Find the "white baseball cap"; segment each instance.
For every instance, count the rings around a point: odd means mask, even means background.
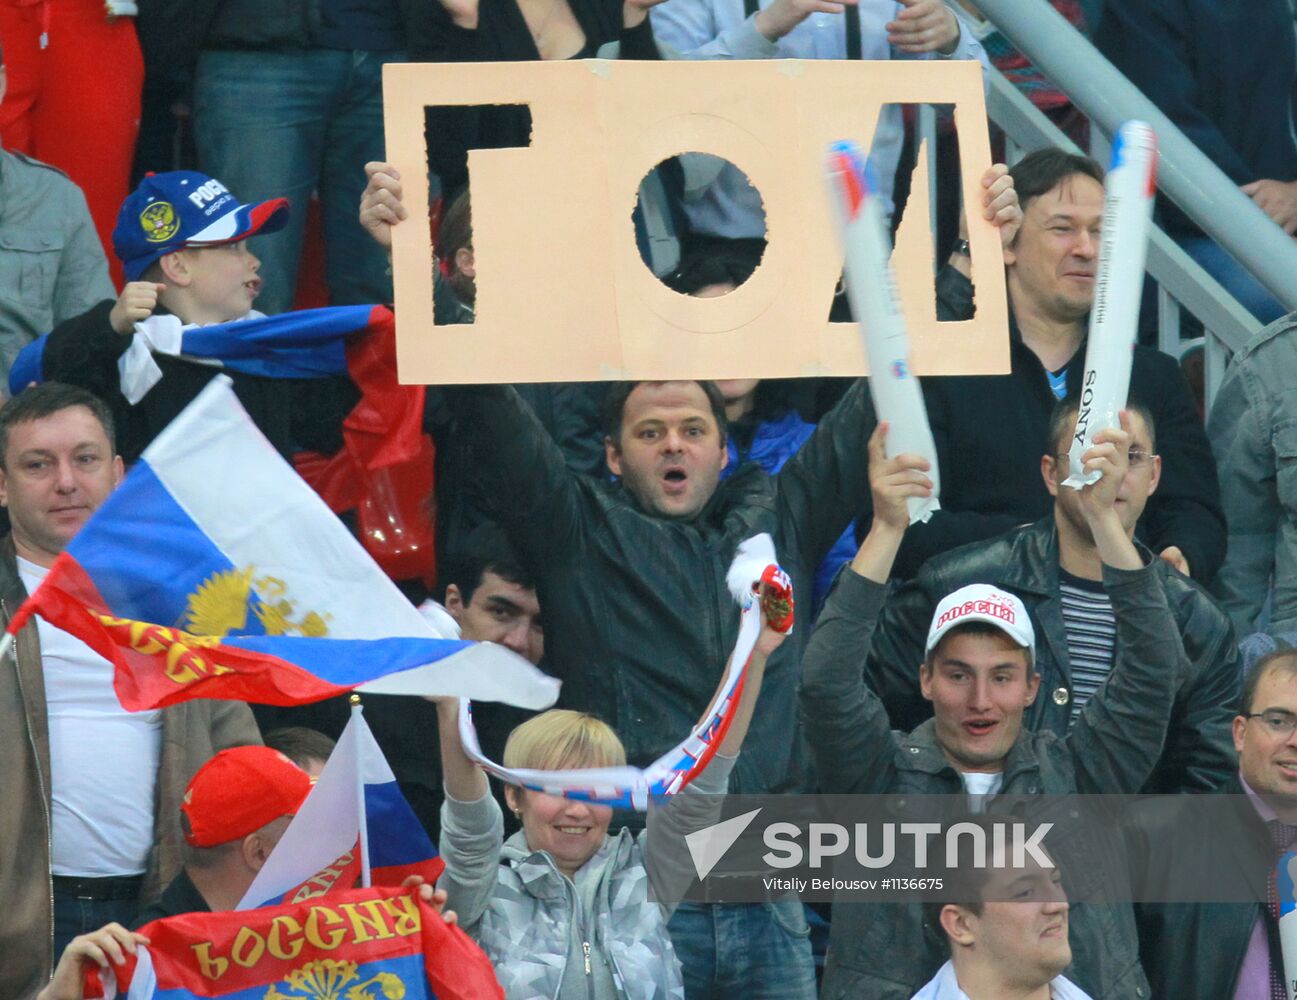
[[[1034,651],[1035,641],[1034,629],[1024,604],[1018,597],[988,584],[971,584],[949,594],[939,602],[932,619],[926,644],[926,652],[931,652],[947,632],[957,626],[971,622],[985,622],[998,628],[1011,638],[1016,645]]]

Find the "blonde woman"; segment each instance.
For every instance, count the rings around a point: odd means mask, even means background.
[[[508,786],[505,797],[523,828],[505,842],[501,809],[490,793],[485,772],[466,756],[458,733],[456,700],[437,702],[445,788],[440,849],[447,868],[438,885],[447,891],[449,907],[490,958],[509,1000],[580,998],[584,1000],[683,998],[679,967],[668,935],[664,908],[648,898],[648,876],[643,863],[646,833],[609,832],[612,808]],[[504,750],[504,767],[553,770],[625,765],[625,750],[615,733],[604,723],[584,713],[551,709],[514,729]],[[733,721],[713,760],[684,792],[723,794],[751,720],[767,659],[784,638],[764,621]]]

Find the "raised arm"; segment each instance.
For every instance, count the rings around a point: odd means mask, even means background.
[[[1232,738],[1232,719],[1239,713],[1241,660],[1235,633],[1226,614],[1197,587],[1191,584],[1175,585],[1162,573],[1168,599],[1177,622],[1191,673],[1177,699],[1162,758],[1152,781],[1143,788],[1146,793],[1212,792],[1237,770],[1237,757]]]
[[[1128,412],[1121,412],[1121,429],[1108,429],[1094,436],[1095,445],[1084,455],[1086,471],[1101,470],[1102,478],[1080,491],[1081,507],[1103,564],[1103,581],[1116,617],[1118,658],[1106,683],[1086,705],[1068,737],[1074,761],[1078,790],[1084,793],[1136,793],[1144,786],[1162,753],[1174,699],[1188,672],[1177,621],[1172,616],[1157,567],[1144,561],[1123,527],[1113,504],[1127,471],[1130,440]]]
[[[532,565],[551,565],[576,556],[588,514],[576,476],[568,470],[564,456],[540,422],[514,389],[504,385],[446,386],[441,392],[455,418],[455,432],[467,439],[476,458],[476,470],[495,518],[508,529],[514,544]],[[360,224],[380,246],[391,248],[391,228],[409,217],[402,200],[401,177],[390,164],[376,161],[364,165],[368,180],[359,208]]]
[[[487,909],[496,884],[503,833],[503,819],[498,802],[491,796],[485,772],[465,755],[458,728],[458,700],[453,698],[432,699],[437,705],[440,752],[446,797],[442,806],[439,850],[446,866],[437,886],[447,892],[447,907],[455,911],[464,926],[471,928]]]
[[[962,545],[994,537],[1019,526],[1026,518],[1009,514],[954,509],[944,496],[943,505],[925,522],[910,527],[896,560],[894,576],[907,580],[915,577],[927,559]],[[1023,217],[1014,182],[1005,164],[992,164],[981,177],[983,218],[997,228],[1003,248],[1011,245],[1020,227]],[[943,322],[966,320],[974,316],[973,287],[971,281],[971,257],[957,248],[939,272],[936,285],[938,319]],[[949,476],[960,465],[950,453],[951,420],[967,420],[967,413],[950,411],[944,392],[944,378],[923,380],[924,399],[935,444],[939,469]],[[961,243],[968,237],[967,219],[961,213],[959,234]],[[898,712],[889,699],[888,704],[895,721]]]
[[[908,522],[907,497],[931,494],[926,461],[910,454],[886,460],[883,445],[887,424],[881,424],[870,438],[868,451],[874,514],[870,530],[851,565],[843,570],[822,612],[803,659],[800,710],[815,762],[820,791],[835,793],[881,793],[888,788],[896,743],[883,705],[863,682],[861,667],[870,650],[874,628],[886,594],[886,582]]]
[[[527,565],[551,567],[579,560],[594,506],[579,481],[579,476],[568,469],[563,454],[514,389],[503,385],[445,387],[444,395],[455,417],[456,433],[467,437],[477,463],[475,468],[493,515],[506,529]]]
[[[739,701],[729,728],[717,752],[723,757],[735,757],[739,753],[746,738],[760,692],[768,659],[782,644],[793,623],[792,594],[786,583],[778,585],[765,580],[760,586],[759,599],[761,603],[761,631],[750,658]],[[715,697],[719,697],[726,670]],[[703,718],[710,714],[710,706]]]
[[[62,321],[49,333],[26,345],[19,353],[10,370],[10,388],[15,394],[31,382],[55,380],[81,387],[107,400],[115,400],[124,406],[126,401],[120,397],[120,378],[117,367],[118,359],[130,345],[131,338],[117,335],[110,319],[117,304],[109,298],[82,313]]]

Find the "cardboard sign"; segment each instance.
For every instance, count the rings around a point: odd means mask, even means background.
[[[580,60],[470,64],[389,64],[383,68],[388,159],[401,171],[410,221],[395,228],[393,254],[400,375],[409,384],[856,375],[868,372],[856,324],[826,322],[844,260],[824,182],[823,165],[829,143],[851,138],[867,149],[882,105],[901,102],[954,104],[959,137],[964,205],[974,206],[969,221],[978,316],[970,322],[936,323],[925,160],[916,172],[893,258],[911,337],[913,370],[918,374],[995,374],[1009,371],[1006,298],[998,234],[981,216],[981,177],[990,160],[980,66],[974,61],[869,62],[778,60],[748,62]],[[711,153],[730,160],[746,173],[764,200],[769,244],[758,271],[734,293],[711,299],[690,298],[667,289],[640,260],[631,218],[641,180],[658,162],[683,152]],[[533,123],[530,147],[468,152],[477,291],[475,324],[433,327],[431,247],[427,225],[425,105],[529,104]]]

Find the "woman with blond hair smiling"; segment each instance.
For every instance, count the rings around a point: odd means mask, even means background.
[[[544,998],[593,1000],[683,998],[679,966],[667,931],[665,907],[650,899],[644,857],[648,833],[608,833],[613,808],[508,785],[505,790],[507,804],[523,824],[521,830],[505,841],[502,811],[489,791],[485,772],[466,755],[458,732],[456,699],[440,699],[438,709],[445,790],[440,848],[447,869],[437,885],[448,892],[448,906],[491,959],[509,1000]],[[567,710],[550,710],[527,721],[512,731],[503,754],[505,768],[553,770],[623,766],[626,762],[624,747],[612,729],[591,715]],[[768,657],[785,637],[768,625],[765,615],[732,722],[712,761],[682,794],[723,794],[750,723]]]

